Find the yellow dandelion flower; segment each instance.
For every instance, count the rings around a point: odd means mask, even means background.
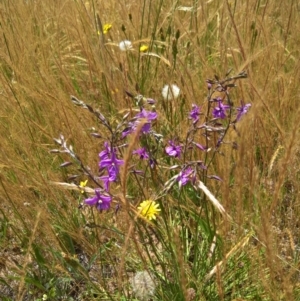
[[[140,52],[144,52],[148,51],[149,47],[146,45],[141,45],[140,48]]]
[[[84,181],[81,181],[79,186],[81,189],[81,193],[83,194],[85,192],[84,187],[86,187],[88,180]]]
[[[159,203],[158,205],[155,201],[149,200],[145,200],[139,205],[138,210],[140,215],[149,220],[156,219],[156,215],[162,210],[159,207]]]
[[[110,30],[112,28],[112,24],[105,24],[103,27],[103,34],[107,34]]]

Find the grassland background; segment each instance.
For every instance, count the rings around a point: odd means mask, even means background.
[[[55,148],[53,138],[62,133],[74,147],[80,158],[96,172],[98,155],[103,143],[91,136],[91,128],[99,126],[88,111],[77,108],[70,100],[71,94],[92,105],[114,121],[119,118],[119,111],[128,108],[129,101],[124,91],[135,91],[137,83],[142,94],[157,100],[159,111],[163,84],[175,82],[181,88],[184,101],[173,104],[187,113],[192,103],[203,104],[207,93],[205,80],[217,74],[222,77],[230,67],[237,73],[246,69],[249,78],[239,82],[233,96],[252,104],[252,109],[238,128],[240,135],[232,134],[239,146],[237,151],[226,149],[215,165],[216,173],[225,181],[211,186],[238,226],[234,232],[227,223],[220,223],[218,230],[223,239],[224,255],[238,245],[239,250],[228,266],[218,273],[215,279],[218,300],[300,300],[299,287],[300,217],[299,184],[299,122],[300,118],[299,99],[299,58],[300,32],[299,17],[300,7],[298,1],[255,0],[235,1],[96,1],[51,0],[43,1],[1,0],[0,7],[0,186],[1,295],[8,300],[37,300],[45,293],[50,295],[51,285],[47,286],[57,275],[70,274],[65,262],[76,244],[88,255],[94,255],[110,234],[99,231],[89,240],[85,233],[85,216],[79,209],[73,192],[57,188],[50,181],[66,181],[68,172],[58,167],[64,160],[59,156],[50,154],[49,150]],[[126,233],[129,224],[125,214],[121,212],[117,220],[112,221],[113,213],[94,217],[103,224],[112,224]],[[243,264],[239,258],[247,256],[247,269],[244,282],[236,284],[229,295],[225,295],[227,279],[234,278]],[[100,278],[102,296],[94,281],[90,289],[96,291],[95,300],[125,300],[127,288],[121,296],[115,291],[108,296],[103,293],[104,284]],[[160,54],[165,60],[140,56],[138,50],[141,41],[153,46],[152,51]],[[132,40],[135,50],[128,56],[118,50],[118,43],[125,39]],[[48,266],[49,275],[43,274],[43,286],[38,278],[27,274],[39,275],[35,262],[41,260]],[[103,24],[110,23],[113,29],[106,35],[98,34],[99,26],[97,14]],[[164,119],[165,131],[183,132],[184,128]],[[251,228],[258,240],[252,239],[243,245],[242,238]],[[197,291],[197,300],[214,300],[206,297]],[[177,57],[172,52],[175,40],[177,44]],[[136,254],[125,260],[135,262]],[[187,11],[182,7],[193,7],[193,11]],[[84,300],[93,300],[90,293]],[[116,252],[107,256],[122,256]],[[247,291],[246,285],[256,288]],[[65,288],[70,299],[72,294]]]

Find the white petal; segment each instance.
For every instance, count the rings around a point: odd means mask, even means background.
[[[127,40],[123,40],[125,41],[121,41],[119,44],[119,47],[121,51],[125,51],[129,50],[133,48],[131,41]]]
[[[173,100],[177,99],[180,93],[180,89],[177,85],[173,84],[171,85],[165,85],[162,90],[162,95],[165,100]]]

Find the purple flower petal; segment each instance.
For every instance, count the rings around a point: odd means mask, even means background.
[[[174,145],[176,144],[172,141],[169,141],[170,146],[167,146],[165,149],[166,153],[170,156],[177,157],[179,157],[181,153],[181,146],[179,145]]]
[[[242,100],[241,101],[241,106],[236,108],[236,109],[238,112],[236,120],[239,121],[243,115],[245,115],[248,111],[251,106],[251,104],[249,103],[245,105],[244,104]]]
[[[94,197],[85,199],[85,201],[84,201],[87,205],[94,206],[99,210],[107,210],[110,208],[110,204],[112,200],[112,197],[108,195],[101,193],[100,189],[95,189],[95,195]]]
[[[148,159],[149,157],[149,155],[145,148],[142,148],[138,149],[134,151],[133,150],[133,154],[136,154],[140,156],[140,159]]]
[[[111,147],[110,147],[108,142],[104,142],[104,146],[105,150],[101,151],[99,154],[100,161],[104,160],[108,158],[111,152]]]
[[[226,117],[226,110],[230,109],[230,107],[229,105],[225,105],[223,104],[221,99],[217,99],[215,100],[219,103],[218,104],[214,109],[212,113],[214,118],[225,119]]]
[[[194,182],[195,180],[195,174],[194,170],[190,167],[188,167],[184,169],[178,174],[177,180],[179,183],[179,187],[184,186],[190,181]]]
[[[139,113],[134,117],[139,118],[144,118],[148,120],[146,121],[152,121],[156,119],[157,117],[157,113],[155,112],[147,111],[144,109],[142,109],[140,113]]]
[[[97,196],[93,196],[95,197],[85,199],[85,200],[84,202],[88,205],[92,206],[97,204],[98,200],[98,197]]]
[[[123,138],[135,131],[140,121],[139,119],[146,119],[146,123],[143,126],[141,130],[141,133],[146,134],[150,132],[151,128],[151,122],[155,120],[157,117],[157,113],[155,112],[147,111],[144,109],[142,109],[134,118],[135,121],[131,122],[129,122],[127,127],[122,133],[122,138]]]
[[[193,104],[192,107],[192,109],[189,114],[189,118],[193,120],[193,124],[197,123],[199,119],[200,113],[200,107],[196,106],[198,105]]]

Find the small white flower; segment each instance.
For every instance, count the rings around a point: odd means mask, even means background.
[[[162,90],[162,95],[165,100],[173,100],[177,99],[180,93],[180,89],[177,85],[173,84],[171,85],[165,85]]]
[[[135,297],[136,297],[141,300],[147,300],[154,294],[155,290],[155,283],[152,278],[153,276],[150,275],[148,271],[140,271],[135,274],[135,275],[131,280],[131,282],[133,290]]]
[[[131,41],[127,40],[123,40],[125,41],[121,41],[119,44],[119,47],[121,51],[127,51],[133,48]]]

